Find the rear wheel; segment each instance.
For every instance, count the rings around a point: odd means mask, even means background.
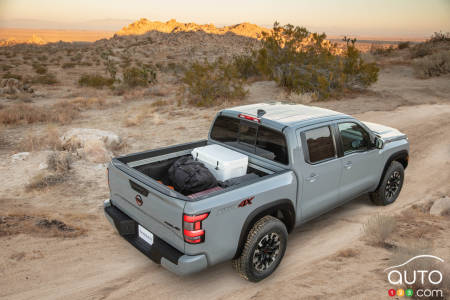
[[[249,233],[244,248],[239,258],[233,260],[233,266],[240,274],[245,279],[253,282],[257,282],[267,277],[273,273],[280,263],[284,255],[287,244],[287,230],[283,222],[276,218],[271,216],[266,216],[256,222]]]
[[[393,161],[387,170],[378,189],[370,195],[373,202],[377,205],[388,205],[394,202],[398,197],[402,188],[404,180],[404,168],[402,164],[396,161]]]

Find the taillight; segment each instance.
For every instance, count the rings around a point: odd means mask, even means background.
[[[202,221],[208,217],[209,213],[206,213],[198,215],[189,215],[183,214],[183,226],[184,240],[188,243],[194,244],[203,242],[205,238],[205,231],[202,227]]]
[[[248,120],[258,122],[256,123],[260,123],[260,119],[256,117],[248,115],[243,114],[239,114],[238,117],[241,118]]]

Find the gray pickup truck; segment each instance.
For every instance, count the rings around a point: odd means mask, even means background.
[[[389,205],[397,199],[404,181],[404,170],[408,164],[409,143],[406,135],[395,129],[372,123],[359,121],[350,116],[330,110],[309,106],[277,103],[271,104],[263,103],[236,107],[220,111],[215,117],[207,140],[200,141],[132,154],[114,158],[108,166],[108,180],[110,191],[110,199],[104,202],[105,216],[115,227],[120,235],[155,262],[180,275],[192,273],[231,259],[234,267],[246,280],[257,282],[270,275],[276,269],[285,253],[288,234],[292,229],[367,192],[376,205]],[[228,187],[193,196],[181,194],[171,188],[167,182],[167,171],[174,161],[183,156],[190,155],[192,149],[211,144],[218,144],[248,156],[247,174],[257,174],[249,179]]]

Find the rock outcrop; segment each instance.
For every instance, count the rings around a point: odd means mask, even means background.
[[[75,152],[79,156],[89,161],[97,163],[103,163],[111,159],[113,150],[120,146],[121,142],[121,138],[113,132],[96,129],[82,128],[72,128],[60,137],[63,149]]]

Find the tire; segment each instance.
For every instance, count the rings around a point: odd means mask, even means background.
[[[380,185],[376,191],[370,194],[371,199],[374,204],[382,206],[388,205],[393,203],[398,197],[402,188],[404,180],[404,168],[402,164],[396,161],[393,161],[388,168],[382,180]]]
[[[283,222],[276,218],[271,216],[265,216],[256,222],[248,234],[244,248],[240,256],[231,262],[233,266],[243,279],[253,282],[257,282],[267,277],[273,273],[280,263],[284,255],[287,244],[287,229]]]

